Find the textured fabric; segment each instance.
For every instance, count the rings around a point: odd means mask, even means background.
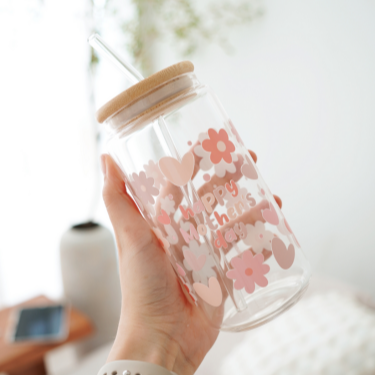
[[[114,361],[106,364],[99,370],[98,375],[111,375],[115,372],[117,372],[117,375],[122,375],[127,370],[131,373],[128,375],[137,375],[135,374],[144,375],[178,375],[160,366],[146,362],[129,360],[123,360],[119,361]]]
[[[375,374],[375,311],[361,303],[354,298],[333,292],[325,294],[317,295],[301,301],[289,311],[249,335],[228,353],[219,372],[220,375],[228,374],[245,375],[336,375],[350,374],[355,375],[370,375]]]

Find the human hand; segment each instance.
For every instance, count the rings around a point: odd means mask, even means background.
[[[117,335],[108,359],[110,361],[125,359],[139,360],[158,364],[180,375],[189,375],[194,373],[217,338],[219,331],[210,325],[203,312],[190,302],[182,288],[165,252],[135,204],[127,193],[122,173],[109,155],[102,155],[102,167],[104,175],[104,183],[103,196],[115,233],[119,256],[119,263],[122,298],[121,315]],[[281,199],[275,196],[276,201],[281,208]],[[256,155],[250,151],[252,158],[256,162]]]

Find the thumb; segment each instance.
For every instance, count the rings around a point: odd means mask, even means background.
[[[147,223],[143,218],[131,197],[127,194],[126,187],[124,182],[125,176],[109,154],[103,154],[101,157],[102,167],[104,176],[103,199],[116,235],[116,239],[120,250],[122,248],[138,248],[146,245],[145,241],[152,241],[152,236],[151,231]]]

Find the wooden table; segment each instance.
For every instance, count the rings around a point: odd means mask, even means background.
[[[10,375],[45,375],[44,356],[50,350],[67,343],[88,337],[94,331],[91,322],[85,315],[73,308],[70,309],[69,326],[69,334],[66,340],[58,343],[50,344],[20,343],[11,343],[7,342],[6,334],[9,323],[9,319],[13,309],[23,306],[32,306],[49,304],[54,303],[44,296],[39,296],[16,306],[0,310],[0,372],[4,372]]]

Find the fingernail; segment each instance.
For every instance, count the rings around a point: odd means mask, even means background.
[[[104,176],[106,175],[106,156],[107,155],[103,154],[101,156],[101,169]]]

